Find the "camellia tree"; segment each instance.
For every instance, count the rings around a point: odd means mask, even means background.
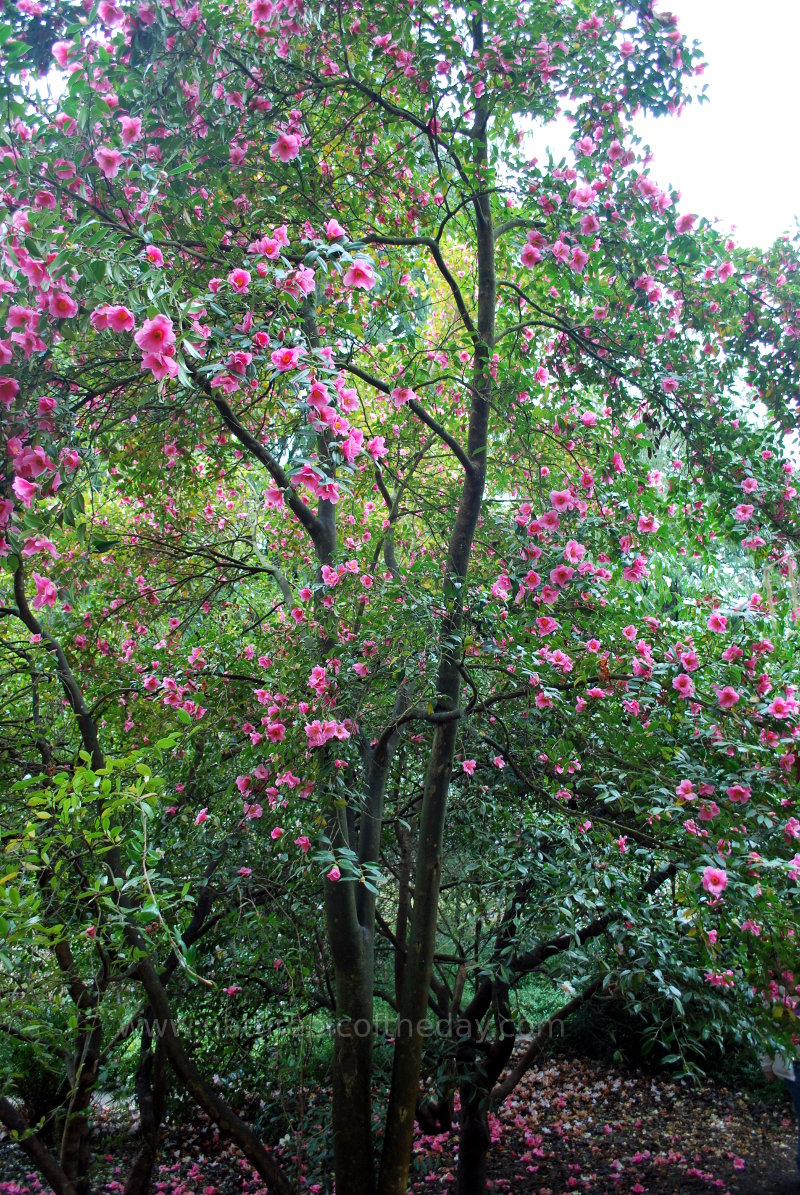
[[[0,29],[5,60],[0,375],[4,738],[0,920],[4,1034],[50,1075],[54,1105],[24,1108],[11,1081],[0,1116],[57,1192],[88,1189],[92,1094],[134,1034],[141,1145],[125,1190],[145,1191],[155,1164],[168,1070],[278,1193],[312,1180],[299,1155],[266,1146],[215,1086],[186,1014],[262,1016],[257,1033],[332,1011],[332,1163],[338,1195],[406,1192],[415,1122],[445,1126],[460,1105],[459,1190],[484,1189],[489,1112],[534,1061],[542,1036],[516,1056],[516,991],[536,972],[566,986],[564,1016],[602,988],[655,1008],[651,1032],[680,1056],[684,1017],[701,1039],[772,1022],[790,1034],[797,1001],[797,591],[798,485],[784,436],[795,426],[800,308],[796,247],[786,238],[763,256],[735,246],[653,181],[630,125],[636,112],[675,113],[691,96],[700,60],[670,17],[628,0],[305,6],[298,0],[120,6],[103,0],[64,28],[43,79],[37,4]],[[375,1103],[375,997],[393,1010],[391,1072]],[[567,159],[535,156],[541,128],[560,114],[573,130]]]

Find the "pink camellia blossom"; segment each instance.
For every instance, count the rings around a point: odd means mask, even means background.
[[[14,461],[13,466],[15,474],[30,480],[37,478],[43,473],[55,467],[44,448],[40,445],[35,446],[20,447],[14,455]]]
[[[126,307],[122,305],[110,305],[104,304],[93,311],[90,316],[90,323],[96,330],[101,331],[107,329],[119,333],[133,330],[135,325],[133,313]]]
[[[33,572],[32,577],[36,587],[36,593],[32,603],[33,608],[38,610],[45,606],[55,606],[57,603],[58,596],[55,584],[47,578],[42,576],[36,572]]]
[[[474,774],[476,766],[476,761],[472,759],[462,761],[462,770],[466,775],[471,776]]]
[[[655,533],[659,528],[660,524],[652,514],[648,513],[639,516],[637,526],[637,531],[641,534]]]
[[[747,477],[741,484],[741,489],[746,493],[753,493],[757,491],[759,487],[758,482],[755,478]]]
[[[719,897],[724,891],[728,882],[728,876],[724,869],[709,866],[704,869],[702,876],[702,887],[714,897]]]
[[[143,352],[149,354],[162,354],[174,345],[176,339],[172,320],[164,314],[159,314],[152,318],[145,320],[141,328],[134,336],[134,341]]]
[[[39,488],[36,484],[21,477],[16,476],[12,485],[13,492],[26,508],[30,508],[33,500],[38,493]]]
[[[717,690],[718,702],[719,706],[723,709],[732,709],[740,700],[740,695],[734,687],[730,686],[726,686]]]
[[[382,436],[375,436],[366,445],[366,452],[376,461],[377,461],[388,455],[388,449],[385,444],[385,438]]]
[[[273,161],[278,162],[287,163],[297,157],[300,153],[301,141],[300,135],[283,132],[280,132],[276,141],[270,146],[270,155]]]
[[[768,707],[768,712],[773,716],[779,718],[785,718],[796,712],[797,707],[796,702],[790,701],[779,695],[772,700]]]
[[[48,310],[51,316],[55,319],[73,318],[78,313],[78,305],[71,296],[61,291],[51,291],[48,296]]]
[[[251,276],[250,272],[242,268],[236,268],[227,275],[227,281],[236,292],[241,294],[246,293],[249,287]]]
[[[727,618],[719,612],[714,611],[707,620],[707,626],[709,630],[718,633],[724,633],[727,629],[728,625]]]
[[[148,245],[145,250],[145,257],[150,264],[159,268],[164,266],[164,259],[162,251],[157,245]]]
[[[370,290],[375,286],[377,280],[375,274],[373,265],[369,260],[362,258],[355,258],[350,265],[343,278],[343,283],[346,287]]]
[[[285,347],[271,352],[271,362],[276,369],[281,372],[287,372],[296,368],[301,358],[304,354],[304,350],[299,347]]]
[[[119,117],[121,126],[121,138],[124,146],[128,147],[136,141],[140,139],[142,134],[142,118],[123,115]]]
[[[576,272],[581,272],[587,264],[589,259],[588,254],[579,246],[573,246],[572,253],[570,259],[570,268]]]
[[[408,402],[419,398],[411,387],[394,387],[391,392],[391,396],[394,406],[399,409]]]
[[[522,249],[520,256],[521,264],[528,268],[532,268],[538,264],[543,260],[543,255],[540,249],[526,242]]]
[[[726,792],[731,802],[735,803],[746,804],[752,795],[751,790],[748,786],[737,783],[726,788]]]
[[[54,42],[51,47],[51,54],[59,66],[63,69],[67,68],[70,52],[76,48],[74,43],[61,40]]]
[[[340,878],[341,874],[340,870],[337,865],[335,865],[327,872],[326,877],[329,881],[333,883],[337,882]]]
[[[334,217],[326,222],[323,228],[325,235],[328,240],[336,240],[347,236],[347,232]]]
[[[753,515],[755,507],[751,504],[742,503],[737,505],[733,511],[733,517],[736,522],[749,522]]]
[[[562,512],[566,511],[572,508],[573,504],[573,499],[569,490],[552,491],[549,496],[552,508],[557,511]]]
[[[732,276],[734,272],[734,265],[729,261],[721,263],[717,270],[717,277],[722,283]]]
[[[59,554],[51,540],[41,536],[34,536],[26,539],[21,549],[21,557],[28,558],[39,553],[46,552],[54,559],[59,559]]]
[[[100,147],[95,151],[94,158],[102,173],[106,179],[113,179],[119,172],[123,162],[122,153],[118,150],[108,147]]]
[[[676,787],[675,791],[676,795],[684,800],[695,800],[697,795],[694,791],[693,783],[687,779],[683,779]]]
[[[692,214],[684,214],[679,216],[676,222],[676,231],[680,234],[684,234],[690,232],[693,228],[696,220],[696,216]]]
[[[683,673],[673,679],[672,683],[672,687],[679,693],[681,697],[686,698],[692,697],[695,693],[695,686],[690,676]]]
[[[196,826],[201,824],[207,820],[209,815],[208,807],[203,807],[199,812],[194,820],[194,825]]]
[[[165,378],[178,376],[178,363],[171,354],[148,353],[143,356],[141,364],[141,370],[150,370],[155,380],[161,380]]]
[[[565,546],[563,553],[564,558],[572,564],[578,564],[586,554],[586,546],[575,540],[569,540]]]
[[[19,384],[16,379],[6,376],[0,376],[0,405],[9,410],[15,398],[19,391]]]

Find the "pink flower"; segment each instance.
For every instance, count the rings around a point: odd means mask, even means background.
[[[274,367],[280,372],[287,372],[296,368],[302,355],[304,355],[304,350],[299,347],[285,347],[271,352],[271,360]]]
[[[301,141],[301,137],[297,134],[293,134],[280,132],[276,141],[270,148],[270,155],[273,161],[278,162],[286,163],[297,157],[300,153]]]
[[[731,686],[727,686],[717,690],[718,700],[719,706],[723,709],[732,709],[740,700],[740,694]]]
[[[149,263],[159,268],[164,265],[164,259],[162,251],[158,246],[152,245],[148,245],[145,250],[145,257]]]
[[[122,164],[122,155],[120,151],[109,147],[100,147],[95,151],[94,158],[102,173],[106,179],[112,179],[118,174]]]
[[[695,686],[690,676],[683,673],[673,679],[672,683],[672,687],[679,693],[681,697],[688,698],[695,694]]]
[[[327,873],[326,877],[329,881],[333,883],[337,882],[340,878],[341,874],[340,869],[335,864]]]
[[[744,785],[737,783],[725,789],[731,802],[745,804],[751,798],[751,789]]]
[[[23,504],[26,508],[30,509],[33,500],[38,493],[39,488],[36,484],[21,477],[17,476],[12,484],[12,488],[17,497]]]
[[[697,795],[694,791],[692,782],[687,779],[683,779],[676,787],[675,792],[677,796],[682,798],[685,800],[695,800]]]
[[[376,436],[369,441],[366,446],[366,450],[373,459],[377,461],[388,455],[388,449],[385,444],[385,440],[383,436]]]
[[[57,590],[55,584],[50,580],[35,572],[32,574],[36,589],[36,594],[32,602],[33,608],[38,610],[45,606],[55,606],[57,602]]]
[[[72,42],[63,41],[59,40],[54,42],[51,47],[51,54],[59,66],[63,69],[67,67],[70,52],[76,48]]]
[[[543,260],[543,255],[540,249],[526,242],[521,251],[520,258],[522,265],[528,268],[532,268]]]
[[[9,410],[15,398],[19,391],[19,384],[16,379],[5,376],[0,376],[0,404]]]
[[[476,764],[475,760],[470,759],[462,761],[462,769],[467,776],[471,776],[475,773]]]
[[[132,331],[135,325],[133,313],[127,307],[120,305],[103,305],[94,310],[90,316],[90,323],[98,331],[109,329],[117,333]]]
[[[637,529],[640,534],[653,533],[657,531],[660,525],[652,514],[643,514],[638,517]]]
[[[141,329],[134,335],[134,340],[138,347],[146,354],[162,354],[169,348],[175,344],[175,333],[171,319],[165,315],[159,314],[152,318],[145,320]]]
[[[728,879],[726,871],[723,869],[709,866],[704,869],[702,876],[702,887],[714,897],[719,897],[724,891],[727,885]]]
[[[780,696],[776,696],[768,706],[768,712],[773,716],[779,718],[785,718],[791,715],[796,709],[796,703],[788,701],[784,698]]]
[[[237,268],[228,273],[227,280],[232,287],[236,292],[241,294],[247,292],[251,278],[251,273],[242,268]]]
[[[724,633],[728,628],[727,618],[715,610],[710,616],[707,622],[708,629],[717,633]]]
[[[566,511],[572,508],[573,504],[573,499],[569,490],[553,491],[549,495],[552,508],[557,511],[562,512]]]
[[[142,127],[142,123],[141,118],[123,115],[119,117],[121,126],[121,138],[124,146],[128,147],[141,137]]]
[[[197,815],[194,821],[195,826],[199,825],[208,820],[208,807],[203,807]]]
[[[696,218],[696,216],[692,214],[684,214],[679,216],[676,222],[676,232],[680,234],[684,234],[689,232],[693,229]]]
[[[307,854],[310,849],[311,844],[309,838],[306,836],[300,836],[293,841],[299,847],[303,854]]]
[[[51,316],[56,319],[72,318],[78,313],[78,304],[67,294],[60,291],[51,291],[48,296],[48,310]]]
[[[346,231],[336,219],[332,218],[325,223],[323,230],[327,239],[333,241],[347,236]]]
[[[737,505],[733,511],[733,517],[736,522],[747,522],[752,518],[755,507],[751,504],[742,503]]]
[[[155,380],[161,380],[167,377],[173,377],[177,376],[178,370],[178,366],[173,356],[164,354],[154,353],[149,353],[144,355],[141,365],[142,370],[147,369],[151,371]]]
[[[270,832],[270,836],[273,841],[276,841],[282,837],[285,831],[279,826],[275,826]]]
[[[372,263],[366,259],[356,258],[350,265],[343,278],[343,284],[347,287],[371,290],[375,285],[377,281]]]

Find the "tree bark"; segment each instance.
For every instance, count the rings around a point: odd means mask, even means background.
[[[142,1020],[140,1054],[135,1075],[135,1088],[140,1118],[140,1146],[127,1177],[123,1195],[147,1195],[158,1154],[159,1132],[164,1113],[166,1089],[166,1072],[164,1051],[160,1041],[154,1043],[152,1007],[148,1006]]]
[[[385,1139],[380,1166],[379,1195],[406,1195],[427,1007],[433,965],[442,865],[443,830],[457,734],[457,718],[436,725],[423,791],[412,914],[396,1040]],[[493,382],[490,370],[495,338],[496,284],[493,229],[490,194],[482,191],[474,195],[478,281],[477,319],[473,341],[473,375],[465,473],[459,505],[449,541],[445,575],[445,613],[439,638],[442,652],[437,679],[437,711],[457,710],[460,692],[460,637],[467,572],[484,493],[487,464],[488,428]],[[474,165],[479,174],[488,166],[488,135],[489,107],[478,99],[473,133]],[[478,54],[483,50],[483,18],[479,5],[472,21],[473,47]]]
[[[78,1195],[77,1190],[64,1172],[58,1161],[52,1156],[37,1135],[34,1133],[16,1141],[19,1147],[31,1161],[50,1185],[56,1195]],[[9,1100],[0,1095],[0,1122],[11,1132],[17,1133],[20,1137],[29,1132],[29,1128],[21,1114]]]

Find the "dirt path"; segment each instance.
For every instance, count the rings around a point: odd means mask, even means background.
[[[701,1087],[588,1061],[557,1058],[530,1075],[491,1120],[494,1142],[490,1165],[492,1195],[561,1195],[573,1191],[601,1195],[679,1195],[704,1192],[734,1195],[800,1195],[793,1157],[798,1137],[787,1096],[776,1086],[776,1103],[767,1103],[718,1082]],[[208,1123],[200,1119],[193,1125],[167,1129],[155,1185],[158,1195],[263,1195],[264,1188],[235,1149],[224,1144]],[[413,1195],[454,1190],[455,1137],[417,1137]],[[94,1195],[118,1195],[133,1145],[130,1135],[110,1135],[100,1145]],[[0,1137],[0,1195],[44,1195],[46,1188],[38,1183],[17,1148]],[[330,1184],[315,1177],[304,1178],[299,1191],[330,1195]]]

